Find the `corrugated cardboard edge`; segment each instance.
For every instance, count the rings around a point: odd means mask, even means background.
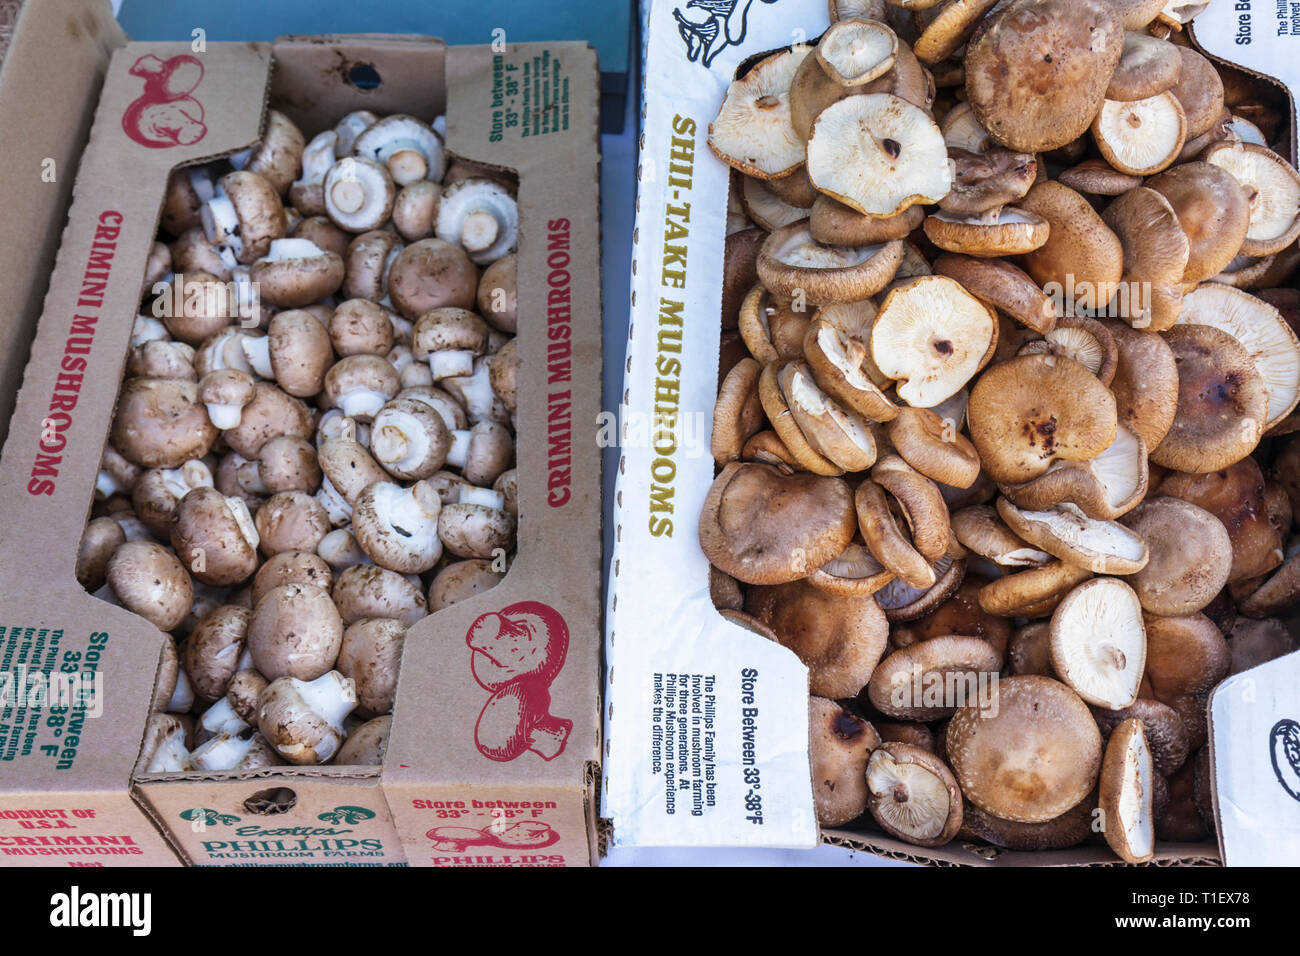
[[[7,212],[0,230],[0,345],[0,447],[4,442],[54,261],[65,226],[80,157],[87,140],[98,97],[112,51],[128,40],[114,19],[108,0],[43,0],[27,4],[7,0],[0,9],[0,134],[9,168],[26,172],[7,174],[0,191]],[[42,161],[54,160],[55,182],[42,182]],[[40,109],[32,109],[32,90],[39,90]],[[50,61],[58,64],[57,71],[50,70]]]

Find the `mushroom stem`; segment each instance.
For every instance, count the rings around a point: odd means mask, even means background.
[[[504,495],[491,489],[463,484],[458,487],[458,504],[477,504],[500,511],[504,510],[505,500]]]
[[[497,240],[500,230],[499,223],[489,209],[479,209],[467,215],[462,226],[461,243],[468,252],[480,252],[490,248]]]
[[[431,372],[435,381],[450,377],[467,377],[473,374],[474,352],[467,350],[442,350],[429,353],[428,360]]]
[[[446,463],[457,469],[463,469],[468,458],[472,437],[471,430],[451,430],[452,442],[447,454]]]

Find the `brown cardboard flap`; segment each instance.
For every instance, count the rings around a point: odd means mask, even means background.
[[[377,113],[406,113],[429,121],[446,111],[444,78],[446,46],[441,40],[429,37],[361,34],[357,35],[289,36],[278,38],[274,47],[276,69],[271,88],[271,100],[304,130],[329,129],[348,111],[367,109]],[[355,72],[357,67],[371,67],[379,82],[375,88],[363,88],[355,82],[365,74]]]
[[[494,588],[414,624],[405,642],[393,731],[384,768],[384,785],[399,816],[392,788],[489,779],[505,784],[581,787],[585,764],[597,755],[600,630],[600,451],[593,438],[601,403],[601,318],[599,278],[597,68],[594,52],[583,43],[519,44],[500,54],[487,47],[452,48],[447,53],[448,149],[456,155],[512,168],[519,173],[520,234],[518,260],[520,370],[517,457],[520,517],[517,556],[506,578]],[[552,738],[547,759],[531,751],[515,754],[513,739],[477,746],[476,728],[494,691],[477,681],[485,676],[467,640],[476,622],[495,631],[502,621],[568,645],[557,672],[500,696],[498,718],[516,712],[536,715]],[[540,102],[531,87],[524,107],[524,75],[547,91]],[[512,107],[506,77],[519,76]],[[519,119],[507,127],[507,111]]]

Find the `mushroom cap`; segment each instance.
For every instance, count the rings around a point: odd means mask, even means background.
[[[349,299],[365,299],[378,303],[389,294],[388,282],[391,268],[405,248],[397,235],[391,231],[375,229],[350,238],[344,253],[346,275],[340,294]]]
[[[1165,169],[1178,159],[1187,136],[1186,119],[1179,102],[1172,92],[1162,92],[1146,98],[1124,101],[1106,99],[1091,126],[1094,138],[1104,158],[1115,170],[1133,175],[1147,176]]]
[[[428,180],[417,180],[402,187],[396,195],[392,212],[393,226],[405,241],[412,242],[433,235],[442,196],[442,187],[439,183]]]
[[[1144,567],[1149,557],[1147,547],[1142,538],[1114,521],[1089,518],[1078,506],[1065,501],[1048,510],[1021,510],[1006,498],[999,498],[996,508],[1011,531],[1032,545],[1062,560],[1100,574],[1123,575],[1134,573]]]
[[[854,541],[838,556],[811,573],[807,579],[813,586],[832,595],[861,596],[873,594],[894,579],[894,573],[884,568],[864,545]]]
[[[517,330],[517,255],[511,254],[499,258],[485,269],[478,283],[476,298],[477,310],[495,329],[512,334]]]
[[[467,559],[446,564],[435,576],[429,586],[428,601],[430,613],[434,612],[493,588],[504,579],[506,573],[494,570],[494,562],[482,559]]]
[[[1008,617],[1036,618],[1050,615],[1069,591],[1093,575],[1086,569],[1057,560],[993,580],[980,589],[979,604],[988,613]]]
[[[1162,442],[1148,453],[1153,463],[1176,470],[1200,473],[1223,468],[1247,456],[1257,445],[1265,429],[1269,411],[1268,388],[1246,348],[1231,335],[1211,325],[1183,324],[1163,333],[1177,360],[1179,379],[1179,402],[1175,420]]]
[[[282,551],[315,551],[320,541],[332,528],[325,508],[313,495],[300,491],[286,491],[271,495],[258,509],[254,518],[262,552],[269,557]]]
[[[94,592],[104,585],[107,564],[115,550],[127,540],[120,524],[111,517],[103,516],[90,519],[83,533],[76,561],[75,576],[79,584],[88,591]]]
[[[238,670],[251,613],[248,609],[233,605],[222,605],[207,615],[197,625],[183,644],[182,664],[196,694],[202,699],[214,701],[226,696],[228,686]]]
[[[1141,863],[1154,858],[1155,824],[1152,802],[1155,774],[1151,751],[1143,724],[1140,720],[1131,719],[1120,723],[1110,735],[1100,773],[1098,804],[1106,824],[1103,832],[1108,845],[1126,862]]]
[[[364,488],[375,482],[386,481],[389,476],[375,460],[367,448],[351,438],[336,438],[325,441],[318,450],[318,459],[324,476],[348,503],[353,503]]]
[[[290,396],[271,382],[257,382],[253,400],[243,408],[239,424],[222,432],[225,441],[231,450],[248,459],[257,459],[263,445],[272,438],[281,435],[310,438],[314,430],[311,414],[301,400]]]
[[[1057,181],[1080,193],[1099,196],[1116,196],[1142,185],[1141,177],[1117,171],[1102,159],[1085,159],[1077,165],[1063,171],[1057,176]]]
[[[379,228],[389,219],[396,196],[396,187],[387,169],[371,159],[359,157],[344,157],[332,165],[326,175],[323,187],[325,210],[331,221],[340,228],[353,233],[362,233]]]
[[[1188,46],[1174,45],[1174,49],[1181,59],[1181,66],[1176,83],[1170,88],[1170,92],[1177,98],[1186,116],[1188,140],[1200,136],[1212,127],[1224,111],[1224,86],[1217,69],[1207,58]]]
[[[1103,385],[1109,386],[1114,376],[1118,360],[1117,349],[1112,336],[1103,324],[1093,318],[1070,315],[1061,316],[1058,326],[1041,339],[1026,343],[1018,350],[1017,355],[1038,354],[1053,354],[1076,361],[1094,374]]]
[[[1027,212],[1037,215],[1049,223],[1050,230],[1046,243],[1026,255],[1022,261],[1025,271],[1043,287],[1053,282],[1057,290],[1076,289],[1085,295],[1089,290],[1095,299],[1105,298],[1093,307],[1102,308],[1108,302],[1121,278],[1123,270],[1123,251],[1120,241],[1083,196],[1058,182],[1044,181],[1035,185],[1018,205]]]
[[[952,190],[939,201],[940,209],[956,215],[979,215],[989,213],[1024,196],[1036,179],[1038,168],[1034,156],[993,146],[982,152],[974,152],[949,145],[948,150],[949,159],[954,163],[954,181]]]
[[[1011,622],[1004,618],[988,614],[979,606],[978,593],[990,579],[976,574],[967,574],[954,594],[933,610],[917,620],[891,628],[891,641],[894,646],[903,647],[945,636],[962,636],[979,638],[989,644],[997,655],[1000,668],[1006,657],[1006,653],[1012,630]]]
[[[1073,589],[1059,604],[1052,616],[1050,635],[1052,670],[1086,702],[1112,710],[1130,706],[1137,698],[1146,658],[1146,637],[1141,606],[1133,589],[1116,577],[1099,577],[1086,582]]]
[[[356,729],[349,735],[340,748],[333,762],[334,766],[378,766],[382,765],[392,724],[392,715],[384,715],[368,721]]]
[[[1134,328],[1162,332],[1176,321],[1182,298],[1182,278],[1186,271],[1190,255],[1190,245],[1173,207],[1163,195],[1151,189],[1138,187],[1119,196],[1103,212],[1103,220],[1117,235],[1123,248],[1123,275],[1121,281],[1130,293],[1116,296],[1117,316],[1127,319]],[[1135,289],[1150,289],[1150,293],[1135,300],[1131,291]]]
[[[212,487],[198,487],[188,492],[177,505],[171,522],[170,537],[172,546],[191,574],[199,581],[217,587],[233,586],[249,578],[257,570],[259,534],[244,502],[237,498],[228,498]]]
[[[928,65],[939,64],[951,56],[963,45],[985,15],[998,0],[955,0],[937,6],[933,6],[916,16],[916,22],[921,31],[913,46],[916,57]]]
[[[339,408],[348,416],[362,420],[371,418],[402,389],[399,373],[386,358],[369,354],[358,354],[343,358],[328,368],[324,377],[321,397],[327,408]]]
[[[294,583],[275,588],[266,594],[253,610],[247,629],[247,649],[258,672],[271,682],[283,677],[292,677],[302,680],[313,680],[332,670],[338,656],[344,632],[343,622],[327,590],[311,585]]]
[[[1134,31],[1126,25],[1121,56],[1107,87],[1105,99],[1113,101],[1134,101],[1157,95],[1171,89],[1177,82],[1182,72],[1182,60],[1177,46],[1144,33]]]
[[[870,421],[884,422],[893,419],[900,410],[880,388],[889,381],[874,365],[864,339],[870,330],[869,324],[860,337],[835,324],[833,313],[821,309],[815,316],[804,339],[803,350],[818,385],[846,407]],[[868,302],[864,302],[874,315],[876,310]]]
[[[422,589],[401,574],[375,565],[357,564],[339,572],[331,594],[345,625],[364,618],[380,617],[400,620],[409,627],[427,615],[427,604]]]
[[[1005,677],[994,686],[995,715],[982,709],[978,701],[959,708],[947,727],[946,752],[963,793],[971,803],[1002,819],[1035,824],[1053,819],[1082,802],[1096,783],[1102,759],[1101,736],[1086,704],[1066,684],[1036,674]]]
[[[996,313],[965,290],[957,282],[942,276],[915,277],[889,291],[871,328],[871,354],[880,372],[897,381],[898,398],[917,407],[933,407],[958,392],[991,357],[997,336]]]
[[[402,186],[424,179],[439,180],[443,178],[445,167],[445,156],[441,138],[429,125],[413,116],[405,114],[391,114],[371,124],[358,134],[352,144],[351,151],[353,155],[367,158],[383,165],[397,185]]]
[[[920,205],[911,206],[895,216],[879,218],[865,215],[824,194],[819,194],[808,213],[799,215],[794,219],[808,217],[809,229],[814,240],[827,245],[850,246],[866,246],[907,238],[922,222],[925,216],[925,208]]]
[[[1189,258],[1183,281],[1191,284],[1221,273],[1241,248],[1249,228],[1250,205],[1246,192],[1233,176],[1217,166],[1202,162],[1189,162],[1180,164],[1149,179],[1145,185],[1163,195],[1170,203],[1189,242]]]
[[[936,582],[928,587],[915,587],[897,577],[889,581],[876,592],[877,601],[891,623],[907,622],[923,617],[938,608],[958,590],[966,573],[966,560],[945,555],[937,560],[931,568]]]
[[[402,315],[414,320],[433,309],[448,306],[468,309],[473,307],[478,283],[478,271],[461,245],[430,237],[413,243],[402,250],[393,262],[388,275],[388,290],[392,301]]]
[[[880,738],[871,724],[834,701],[813,695],[809,700],[809,743],[815,811],[819,825],[831,827],[841,826],[866,813],[868,798],[865,776],[868,758],[873,750],[880,745]]]
[[[1002,666],[1001,655],[991,644],[979,637],[952,635],[929,638],[892,652],[874,669],[867,687],[867,694],[873,706],[882,713],[898,719],[928,721],[949,717],[970,698],[977,696],[977,681],[994,679]]]
[[[1002,567],[1040,567],[1051,561],[1051,555],[1042,550],[1035,548],[1015,534],[1001,519],[996,508],[990,505],[972,505],[955,512],[951,517],[951,532],[963,546]]]
[[[853,412],[842,407],[819,388],[808,365],[803,362],[791,362],[783,366],[777,375],[778,383],[794,424],[815,453],[847,472],[859,472],[868,468],[876,461],[876,442],[866,421]]]
[[[336,666],[338,671],[355,682],[357,694],[357,714],[361,717],[372,717],[391,713],[394,703],[403,644],[407,626],[397,619],[362,619],[349,625],[344,632]]]
[[[1039,215],[1008,206],[999,209],[994,213],[968,216],[940,211],[926,217],[924,227],[927,238],[939,248],[954,253],[988,257],[1026,254],[1042,247],[1050,237],[1050,224]]]
[[[309,239],[294,238],[272,240],[267,255],[252,264],[251,280],[259,286],[262,300],[274,306],[296,309],[319,301],[335,293],[342,284],[345,272],[343,259],[338,253],[321,249]]]
[[[258,477],[269,494],[288,491],[317,492],[322,478],[315,447],[305,439],[287,435],[271,438],[260,450],[257,466]]]
[[[1300,233],[1300,174],[1282,157],[1262,146],[1250,143],[1222,142],[1210,146],[1202,156],[1205,161],[1230,173],[1243,186],[1249,201],[1249,224],[1240,251],[1243,255],[1258,257],[1277,253],[1295,242]]]
[[[176,468],[193,459],[201,458],[209,452],[218,432],[209,420],[205,406],[200,402],[198,383],[180,379],[130,378],[123,383],[110,435],[111,444],[129,461],[144,468]]]
[[[888,623],[873,596],[849,597],[829,595],[803,580],[778,585],[751,588],[747,597],[746,610],[772,629],[782,645],[792,650],[809,669],[809,690],[813,695],[836,699],[855,697],[865,686],[885,650],[888,637]]]
[[[891,217],[918,203],[938,202],[951,190],[953,173],[941,133],[928,113],[900,97],[887,93],[871,93],[842,100],[827,107],[817,116],[807,147],[807,173],[817,189],[867,216]]]
[[[1040,334],[1049,333],[1055,326],[1057,320],[1053,304],[1029,275],[1013,264],[1001,259],[945,253],[934,260],[933,267],[936,273],[957,281],[968,293],[1009,316],[1024,326]]]
[[[342,720],[356,705],[356,692],[352,681],[335,671],[330,671],[309,682],[284,677],[271,682],[259,699],[257,715],[259,730],[276,751],[290,763],[300,765],[313,765],[327,762],[336,753],[344,738]]]
[[[468,253],[471,260],[478,264],[488,264],[517,249],[518,225],[518,210],[514,195],[504,187],[487,179],[469,178],[447,188],[441,197],[435,227],[437,238],[459,243]]]
[[[1189,734],[1189,744],[1194,750],[1204,742],[1204,724],[1205,698],[1227,675],[1231,665],[1231,649],[1220,631],[1205,615],[1197,613],[1163,617],[1152,613],[1145,616],[1148,645],[1145,679],[1151,690],[1151,696],[1185,715],[1191,710],[1200,711],[1199,731],[1184,717],[1184,724]],[[1192,708],[1184,707],[1187,701],[1193,702]]]
[[[851,541],[856,526],[851,493],[844,481],[801,473],[784,474],[773,466],[754,463],[730,463],[721,470],[706,498],[699,526],[700,545],[712,564],[746,584],[775,584],[800,579],[840,555]]]
[[[279,194],[285,194],[292,182],[298,178],[302,170],[302,163],[306,140],[301,130],[286,115],[275,109],[268,109],[265,132],[260,142],[243,168],[264,177]]]
[[[815,52],[819,64],[829,77],[845,86],[859,86],[877,78],[893,66],[897,52],[899,38],[882,21],[855,19],[835,21],[818,42]]]
[[[387,481],[381,481],[366,486],[356,498],[353,507],[353,532],[360,547],[379,566],[403,573],[422,573],[433,567],[441,556],[442,546],[439,537],[441,502],[435,490],[425,482],[418,482],[409,489]]]
[[[1040,823],[1026,823],[1000,819],[966,800],[964,806],[962,832],[998,847],[1021,851],[1058,850],[1072,847],[1087,841],[1093,834],[1096,806],[1095,795],[1091,794],[1075,807],[1056,817]]]
[[[1077,362],[1048,354],[1016,357],[986,370],[972,390],[968,413],[970,435],[985,470],[996,481],[1017,485],[1044,473],[1055,460],[1086,461],[1097,456],[1115,441],[1117,430],[1115,400],[1109,390]]]
[[[728,372],[720,387],[715,404],[711,442],[711,452],[718,466],[739,459],[744,443],[764,425],[763,408],[758,396],[758,383],[763,367],[752,358],[744,358]]]
[[[114,595],[124,608],[142,617],[163,631],[170,631],[177,627],[189,612],[194,599],[193,584],[183,565],[169,550],[156,542],[140,540],[124,542],[114,551],[106,566],[106,580]]]
[[[745,215],[762,230],[770,232],[810,216],[810,208],[798,206],[785,201],[770,188],[767,181],[736,173],[740,189],[734,193]]]
[[[1194,613],[1210,603],[1227,582],[1232,560],[1231,541],[1222,523],[1210,513],[1195,505],[1177,498],[1156,497],[1140,505],[1123,518],[1122,523],[1144,539],[1149,549],[1147,566],[1129,579],[1144,609],[1152,614],[1179,615]]]
[[[804,161],[804,148],[791,123],[790,89],[797,69],[812,49],[806,45],[771,55],[755,64],[746,75],[735,80],[730,84],[717,116],[709,126],[708,144],[721,161],[748,175],[763,179],[772,179],[788,174]]]
[[[763,286],[774,294],[789,299],[802,292],[808,301],[815,303],[840,303],[860,301],[880,291],[893,277],[902,256],[902,245],[896,241],[859,248],[821,245],[813,240],[806,219],[774,231],[764,243],[757,261],[757,270]]]
[[[277,313],[271,320],[266,337],[268,354],[277,385],[287,394],[301,398],[316,395],[321,389],[325,375],[334,360],[329,334],[323,324],[309,312],[297,309]]]
[[[1151,698],[1138,698],[1131,706],[1117,710],[1094,707],[1093,712],[1103,735],[1109,737],[1119,725],[1131,719],[1139,720],[1145,730],[1156,772],[1164,776],[1172,775],[1185,763],[1189,752],[1187,733],[1177,712],[1167,705]]]
[[[315,553],[300,551],[284,551],[271,556],[258,570],[253,582],[251,596],[252,605],[256,606],[266,594],[277,587],[293,584],[311,585],[329,592],[333,583],[333,576],[329,565]]]
[[[465,558],[493,558],[515,550],[517,522],[516,516],[504,510],[462,500],[443,507],[437,520],[437,533],[442,543],[451,554]]]
[[[937,482],[963,489],[972,487],[980,474],[980,462],[974,446],[961,432],[959,422],[941,416],[928,408],[903,407],[898,410],[897,416],[886,424],[886,432],[897,453],[915,470]]]
[[[371,438],[371,452],[376,462],[393,477],[405,480],[418,480],[430,477],[443,466],[452,443],[451,433],[441,416],[431,405],[413,398],[392,399],[377,413],[372,423]]]
[[[887,741],[871,752],[866,769],[866,784],[869,795],[869,808],[877,823],[889,834],[916,845],[930,847],[944,845],[956,835],[962,824],[962,797],[956,778],[943,761],[920,747],[901,742]]]
[[[267,179],[255,172],[246,170],[228,173],[219,180],[219,189],[230,200],[238,220],[238,247],[234,250],[239,263],[249,265],[266,255],[273,240],[283,238],[286,233],[284,211],[278,191]]]
[[[965,57],[966,93],[978,119],[998,142],[1019,152],[1036,153],[1063,147],[1083,134],[1103,102],[1109,81],[1122,55],[1124,35],[1118,12],[1107,0],[1012,0],[988,17],[967,44]]]
[[[933,558],[927,558],[901,530],[890,508],[890,503],[883,488],[874,481],[863,481],[855,491],[854,499],[860,532],[871,554],[888,570],[894,573],[903,583],[918,589],[931,588],[936,582],[936,574],[932,566]]]
[[[1044,474],[1024,484],[999,486],[1003,494],[1021,508],[1045,510],[1063,502],[1075,503],[1088,517],[1110,520],[1128,512],[1142,500],[1149,487],[1146,443],[1120,423],[1115,441],[1094,458],[1086,461],[1055,461]]]

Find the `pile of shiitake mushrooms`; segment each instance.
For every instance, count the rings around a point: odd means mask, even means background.
[[[354,111],[309,139],[287,116],[272,108],[261,143],[224,161],[175,170],[169,182],[117,406],[77,564],[79,583],[169,633],[139,770],[149,772],[246,770],[281,764],[379,764],[387,739],[406,629],[429,614],[498,584],[514,556],[517,516],[515,475],[517,214],[514,175],[447,156],[438,121]]]
[[[709,132],[712,151],[734,169],[724,274],[720,384],[711,445],[718,471],[699,522],[714,603],[726,617],[792,649],[810,668],[811,756],[817,815],[824,826],[868,827],[926,848],[957,839],[1018,850],[1059,849],[1104,840],[1124,861],[1151,860],[1158,841],[1199,842],[1214,834],[1207,755],[1206,698],[1225,677],[1296,649],[1285,618],[1300,596],[1300,560],[1293,525],[1300,497],[1300,357],[1300,294],[1291,287],[1300,257],[1300,177],[1284,157],[1289,111],[1277,90],[1198,54],[1181,28],[1205,5],[1117,0],[830,0],[832,25],[815,44],[776,51],[742,65]]]

